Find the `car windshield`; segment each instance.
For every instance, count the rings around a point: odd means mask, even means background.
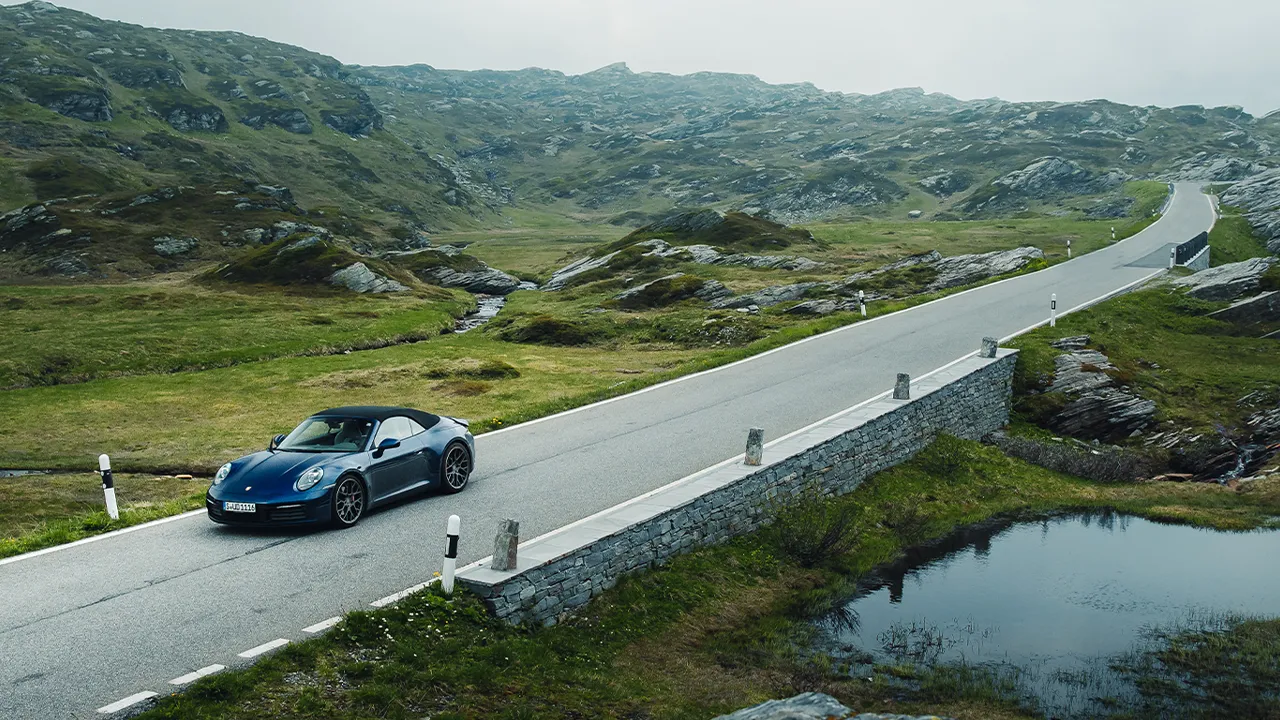
[[[310,452],[351,452],[363,450],[374,423],[370,419],[335,417],[312,417],[303,422],[278,446],[279,450]]]

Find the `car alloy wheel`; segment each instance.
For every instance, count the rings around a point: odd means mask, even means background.
[[[357,523],[362,516],[366,503],[364,485],[356,478],[349,475],[340,480],[334,492],[334,504],[333,511],[335,522],[340,526],[349,527]]]
[[[462,491],[467,485],[472,469],[471,458],[467,449],[462,444],[454,444],[447,448],[442,463],[442,476],[444,489],[450,493],[456,493]]]

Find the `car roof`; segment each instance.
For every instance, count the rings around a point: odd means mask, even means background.
[[[312,417],[336,416],[367,419],[381,421],[391,417],[409,417],[428,429],[439,423],[441,417],[411,408],[379,406],[349,406],[330,409],[317,413]]]

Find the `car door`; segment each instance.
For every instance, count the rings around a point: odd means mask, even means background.
[[[381,422],[372,442],[369,475],[372,487],[371,494],[375,502],[399,493],[418,481],[417,475],[421,454],[419,444],[411,442],[412,430],[409,417],[389,417]],[[381,451],[377,447],[389,437],[400,441],[400,446]]]

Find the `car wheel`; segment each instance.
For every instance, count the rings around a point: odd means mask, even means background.
[[[447,447],[441,461],[441,486],[444,491],[451,494],[461,492],[467,485],[473,468],[471,455],[466,446],[460,443],[454,443]]]
[[[351,527],[360,521],[367,506],[367,495],[364,484],[357,477],[349,475],[341,478],[334,490],[332,516],[334,525],[341,528]]]

